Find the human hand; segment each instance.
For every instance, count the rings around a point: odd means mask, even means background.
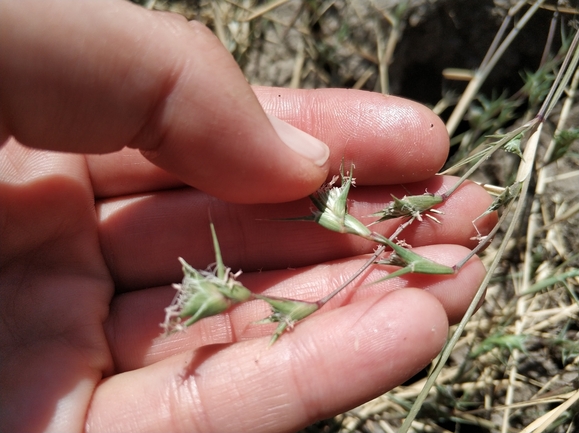
[[[357,187],[351,193],[351,214],[361,217],[382,208],[396,194],[445,191],[455,180],[434,176],[446,157],[448,143],[442,123],[428,110],[415,103],[370,93],[340,90],[301,91],[255,88],[257,99],[228,55],[208,32],[171,16],[154,14],[120,1],[80,2],[4,1],[0,5],[0,135],[13,137],[0,150],[0,423],[2,431],[291,431],[354,406],[401,383],[424,367],[439,351],[446,338],[448,323],[460,319],[485,271],[476,257],[454,276],[413,275],[369,286],[385,271],[368,272],[343,293],[268,349],[271,327],[252,324],[267,315],[268,306],[258,301],[242,304],[221,315],[204,319],[183,333],[161,339],[159,324],[175,291],[169,285],[181,279],[178,255],[200,269],[214,260],[209,231],[209,211],[216,226],[226,265],[243,270],[242,283],[254,291],[312,301],[328,293],[360,267],[373,244],[328,232],[313,224],[270,220],[308,214],[309,201],[300,198],[315,190],[328,174],[336,174],[343,159],[356,165]],[[466,255],[474,230],[471,222],[491,202],[482,189],[467,183],[442,205],[441,223],[412,224],[401,236],[421,254],[450,266]],[[306,159],[285,146],[260,107],[321,139],[332,149],[328,163],[318,154]],[[492,216],[476,223],[483,233],[493,222]],[[396,221],[377,226],[385,234],[394,231]],[[159,167],[125,145],[143,150]],[[24,19],[24,7],[36,10]],[[113,151],[105,155],[80,155]]]

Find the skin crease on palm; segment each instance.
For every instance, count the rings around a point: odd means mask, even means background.
[[[424,106],[395,97],[351,90],[294,90],[250,87],[229,54],[205,27],[173,16],[147,11],[122,0],[80,1],[1,0],[0,9],[0,211],[0,431],[11,432],[185,432],[289,432],[348,409],[389,390],[417,373],[434,358],[445,342],[449,324],[460,320],[485,272],[479,258],[473,258],[455,276],[411,275],[372,285],[388,268],[370,268],[351,286],[268,348],[272,327],[253,323],[269,314],[264,302],[252,301],[193,325],[187,332],[161,339],[159,324],[175,292],[171,284],[181,281],[179,255],[199,269],[214,261],[208,219],[214,221],[226,265],[244,271],[239,280],[253,291],[313,301],[332,291],[361,266],[375,245],[355,238],[331,233],[314,224],[273,220],[310,214],[308,195],[338,172],[342,160],[355,166],[356,187],[351,192],[350,212],[365,222],[395,195],[445,192],[457,179],[435,176],[447,157],[448,140],[443,123]],[[446,265],[454,265],[475,246],[473,221],[492,201],[480,187],[468,182],[439,207],[441,225],[429,220],[414,223],[400,236],[420,254]],[[307,158],[284,144],[265,112],[299,128],[327,144],[329,160]],[[485,234],[497,220],[494,214],[476,221],[478,229]],[[384,235],[394,232],[397,220],[374,226]]]

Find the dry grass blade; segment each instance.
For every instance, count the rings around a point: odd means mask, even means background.
[[[574,404],[579,401],[579,391],[577,391],[563,403],[559,406],[547,413],[540,417],[527,427],[520,432],[523,433],[542,433],[547,429],[551,428],[555,420],[563,414],[563,412],[570,408]]]
[[[244,21],[251,21],[267,13],[272,11],[291,0],[275,0],[254,9],[253,11],[249,16],[244,19]]]
[[[494,51],[492,46],[487,55],[489,60],[483,60],[482,67],[475,72],[474,77],[469,83],[453,112],[447,122],[447,129],[450,135],[454,134],[459,123],[464,116],[470,104],[480,89],[484,81],[495,66],[508,47],[526,24],[544,2],[544,0],[537,0],[533,5],[518,22],[500,45]],[[525,2],[521,0],[509,11],[509,16],[517,12]]]

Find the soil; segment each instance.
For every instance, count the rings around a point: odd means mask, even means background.
[[[290,86],[301,39],[299,28],[312,28],[310,45],[305,47],[306,59],[299,85],[306,88],[333,87],[353,87],[369,68],[377,67],[377,31],[387,35],[392,25],[383,17],[398,1],[353,1],[337,0],[321,16],[300,6],[301,2],[292,1],[276,9],[272,14],[283,23],[298,15],[296,25],[289,31],[280,32],[278,27],[265,25],[257,30],[256,43],[241,60],[246,74],[252,83],[277,86]],[[429,104],[437,103],[446,91],[454,90],[460,92],[465,85],[444,79],[442,73],[446,68],[461,68],[473,70],[480,64],[503,20],[509,2],[486,0],[413,0],[401,20],[401,34],[389,67],[390,82],[389,93],[407,97]],[[488,91],[517,90],[522,84],[521,78],[512,71],[535,70],[539,65],[552,13],[545,11],[539,13],[518,37],[488,80],[484,90]],[[375,73],[361,88],[368,90],[381,90]]]

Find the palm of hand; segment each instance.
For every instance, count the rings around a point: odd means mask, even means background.
[[[79,408],[88,406],[96,382],[100,380],[103,371],[112,370],[111,356],[103,328],[114,287],[100,250],[93,203],[94,199],[83,156],[75,155],[49,154],[19,147],[8,149],[14,174],[13,183],[2,184],[2,202],[11,204],[3,210],[4,226],[11,229],[3,232],[2,295],[2,335],[4,340],[2,382],[2,389],[23,391],[3,397],[2,406],[14,417],[6,427],[21,430],[23,422],[28,432],[46,428],[59,404],[69,409],[69,425],[79,432],[83,428],[85,411]]]

